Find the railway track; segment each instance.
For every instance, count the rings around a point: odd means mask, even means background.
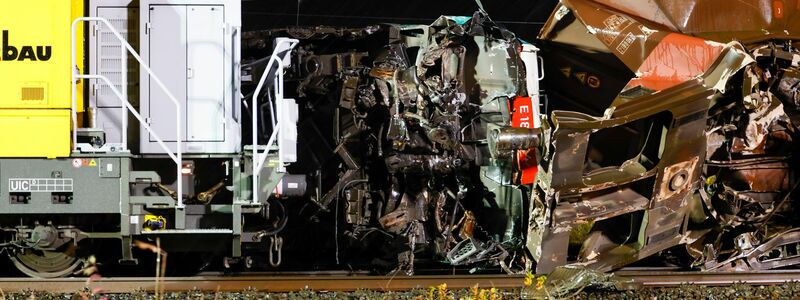
[[[515,289],[524,287],[524,276],[494,275],[451,275],[445,276],[437,275],[435,276],[398,276],[394,277],[382,276],[245,276],[225,277],[211,276],[164,278],[157,283],[153,278],[107,278],[88,283],[86,278],[72,278],[39,280],[28,278],[8,278],[0,279],[0,290],[7,292],[18,292],[34,290],[55,293],[72,293],[86,288],[99,289],[104,293],[125,293],[139,290],[155,291],[157,284],[164,291],[187,291],[192,290],[234,292],[252,289],[262,292],[286,292],[307,289],[315,291],[352,291],[361,289],[378,290],[405,290],[435,286],[446,284],[448,289],[466,289],[477,285],[482,288]]]
[[[622,270],[614,273],[616,275],[631,280],[634,286],[651,287],[671,287],[688,284],[711,286],[718,286],[739,283],[758,285],[772,285],[781,284],[794,281],[796,282],[800,281],[800,270],[781,270],[750,272],[702,272],[680,271],[638,270]]]
[[[0,292],[44,291],[55,293],[73,293],[87,288],[105,293],[126,293],[136,291],[155,291],[157,287],[166,292],[195,290],[204,291],[235,292],[246,290],[254,290],[262,292],[282,292],[297,291],[306,289],[316,291],[353,291],[361,289],[391,291],[424,288],[446,284],[448,289],[467,289],[477,285],[482,288],[519,289],[524,287],[524,276],[514,275],[442,275],[404,276],[355,276],[333,275],[307,276],[293,275],[289,276],[272,275],[268,276],[217,276],[171,277],[161,279],[158,283],[151,277],[127,277],[105,278],[90,282],[85,278],[42,279],[20,278],[0,278]],[[615,273],[628,283],[630,288],[653,287],[674,287],[688,284],[710,286],[720,286],[741,283],[757,285],[775,285],[793,281],[800,282],[800,271],[795,270],[733,273],[644,270],[622,270]]]

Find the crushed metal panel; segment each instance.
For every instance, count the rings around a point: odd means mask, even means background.
[[[586,33],[573,30],[578,23],[605,46],[600,52],[611,53],[636,74],[622,93],[600,113],[588,106],[599,101],[594,97],[568,99],[576,109],[552,111],[552,130],[543,130],[541,166],[532,198],[527,246],[537,263],[536,272],[548,272],[563,264],[580,265],[594,270],[608,271],[676,246],[685,247],[698,264],[707,269],[770,269],[799,263],[797,234],[782,229],[794,227],[793,210],[787,203],[797,185],[796,162],[789,153],[798,150],[798,92],[787,87],[798,82],[797,71],[800,54],[789,41],[760,42],[781,35],[760,28],[750,31],[756,23],[765,28],[795,25],[773,21],[794,14],[794,9],[780,12],[767,19],[777,4],[743,9],[744,4],[736,3],[724,8],[741,16],[765,16],[763,25],[749,18],[743,22],[723,22],[718,18],[692,19],[708,12],[711,6],[729,5],[712,1],[704,3],[698,12],[690,17],[679,12],[700,4],[657,1],[627,2],[611,0],[563,0],[539,35],[550,43],[566,42],[576,49],[589,49],[591,44],[575,38]],[[646,132],[656,148],[608,165],[593,144],[604,130],[626,127],[638,136]],[[646,200],[615,201],[610,191],[625,191],[630,189]],[[571,252],[572,237],[566,234],[580,236],[583,241],[579,252]],[[735,240],[736,249],[723,248],[719,240]],[[744,43],[730,42],[732,38],[746,39]],[[782,37],[790,40],[792,34],[787,30]],[[675,22],[677,16],[683,16],[681,25]],[[557,95],[570,93],[557,89]],[[660,114],[666,118],[651,118]]]

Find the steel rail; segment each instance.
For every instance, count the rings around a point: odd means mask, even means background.
[[[465,289],[477,286],[482,288],[515,289],[524,287],[524,277],[517,275],[425,275],[422,276],[267,276],[203,277],[169,277],[160,279],[158,285],[163,291],[172,292],[197,290],[202,291],[239,292],[245,290],[255,290],[261,292],[285,292],[305,290],[322,291],[353,291],[363,289],[385,291],[396,290],[425,289],[446,283],[448,289]],[[5,293],[32,291],[44,291],[54,293],[74,293],[85,289],[98,290],[102,293],[128,293],[138,291],[154,292],[157,285],[154,278],[140,278],[104,278],[97,281],[89,282],[84,278],[41,279],[23,278],[0,278],[0,289]]]
[[[362,289],[369,290],[390,291],[428,288],[446,284],[447,289],[465,289],[477,286],[482,288],[519,289],[524,287],[524,276],[518,275],[433,275],[411,276],[354,276],[332,275],[303,276],[297,275],[285,276],[271,275],[269,276],[215,276],[173,277],[161,278],[157,284],[154,277],[127,277],[105,278],[91,282],[84,278],[39,279],[25,278],[0,278],[0,291],[7,293],[30,291],[43,291],[55,293],[72,293],[87,289],[108,293],[126,293],[138,291],[154,292],[157,286],[163,291],[174,292],[197,290],[202,291],[237,292],[245,290],[253,290],[261,292],[285,292],[305,290],[320,291],[353,291]],[[640,270],[622,270],[614,273],[632,287],[675,287],[684,285],[724,286],[738,283],[757,285],[777,285],[789,282],[800,282],[800,270],[761,271],[757,272],[708,272]]]
[[[665,272],[655,270],[651,271],[647,270],[628,271],[622,270],[613,274],[625,279],[631,280],[634,285],[639,285],[645,287],[671,287],[690,284],[692,285],[721,286],[739,283],[758,285],[775,285],[800,281],[800,271],[796,270],[746,271],[748,272],[724,272],[670,271]]]

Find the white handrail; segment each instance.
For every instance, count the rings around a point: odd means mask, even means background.
[[[282,84],[283,72],[283,58],[278,57],[279,52],[284,51],[288,54],[298,45],[299,41],[295,39],[280,39],[276,44],[268,62],[264,72],[261,77],[251,99],[252,147],[253,154],[252,175],[252,204],[259,204],[258,196],[259,192],[258,186],[258,177],[269,153],[269,149],[277,135],[278,130],[281,126],[280,119],[274,127],[263,154],[258,154],[258,112],[257,99],[264,85],[266,79],[274,63],[277,62],[277,67],[276,74],[279,78],[275,93],[282,97],[282,87],[277,87]],[[280,48],[284,43],[288,44],[287,49]],[[282,165],[280,156],[278,166]],[[281,100],[276,98],[276,103]]]
[[[127,55],[127,49],[124,47],[120,47],[120,66],[120,76],[121,74],[120,84],[122,89],[121,94],[127,97],[128,93],[128,81],[127,74],[128,76]],[[121,126],[122,130],[121,135],[122,148],[126,150],[128,145],[127,140],[128,127],[127,120],[127,109],[121,109]],[[129,102],[127,99],[123,102]]]
[[[77,149],[77,111],[76,107],[77,83],[76,79],[99,79],[104,81],[112,90],[124,106],[125,110],[131,112],[154,138],[176,164],[177,202],[177,208],[184,208],[182,189],[182,145],[180,104],[173,95],[145,63],[144,63],[139,55],[133,48],[106,19],[98,17],[81,17],[74,20],[71,27],[71,65],[73,68],[71,79],[71,93],[72,131],[73,151]],[[90,22],[102,22],[114,35],[127,50],[138,62],[164,92],[176,107],[176,137],[177,147],[175,155],[157,135],[130,104],[127,98],[127,93],[120,93],[107,77],[100,75],[86,75],[80,74],[76,62],[76,25],[83,21]],[[122,120],[123,147],[127,148],[127,115]],[[123,74],[127,72],[127,52],[121,61]],[[127,92],[127,82],[121,82],[123,89]],[[127,80],[127,74],[124,74],[122,79]]]
[[[168,149],[165,143],[152,129],[144,120],[141,116],[129,102],[122,102],[125,106],[126,110],[130,112],[135,118],[141,122],[145,129],[155,138],[157,143],[163,148]],[[109,86],[116,96],[122,99],[123,95],[113,84],[106,76],[100,75],[78,75],[77,78],[84,79],[97,79],[101,80]],[[171,152],[167,152],[167,155],[174,161],[179,161],[179,159],[176,155]]]

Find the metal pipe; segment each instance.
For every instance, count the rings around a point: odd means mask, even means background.
[[[509,127],[494,129],[491,135],[497,150],[527,150],[539,146],[540,140],[541,130],[537,128]]]

